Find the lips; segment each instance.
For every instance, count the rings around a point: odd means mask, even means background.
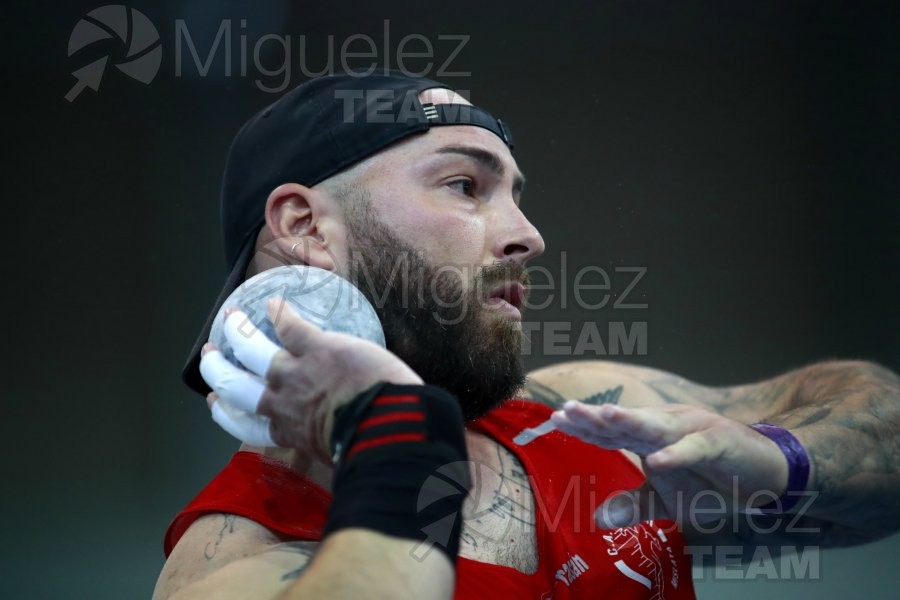
[[[513,316],[521,317],[526,296],[526,289],[523,284],[516,282],[506,282],[494,288],[488,296],[487,300],[487,304],[492,305],[499,305],[504,308]]]

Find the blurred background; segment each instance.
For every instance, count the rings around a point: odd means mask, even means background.
[[[6,120],[7,225],[13,234],[6,271],[8,340],[2,385],[5,435],[2,554],[4,598],[144,598],[150,595],[163,562],[162,535],[169,520],[226,462],[237,444],[211,422],[204,401],[180,384],[179,371],[225,275],[217,214],[218,184],[231,138],[248,116],[316,72],[389,64],[445,81],[512,125],[518,160],[530,180],[523,208],[545,237],[549,251],[537,262],[554,276],[555,292],[572,291],[577,271],[594,266],[609,274],[612,299],[604,308],[589,310],[559,293],[528,316],[536,328],[527,360],[531,368],[575,358],[603,358],[661,368],[710,385],[749,382],[828,357],[864,358],[900,370],[898,258],[900,14],[886,3],[802,2],[456,2],[411,6],[404,3],[170,0],[136,2],[86,15],[104,4],[77,2],[7,7]],[[729,580],[705,572],[698,581],[699,598],[895,597],[900,537],[863,547],[822,553],[817,577]],[[645,330],[644,345],[611,347],[606,323]],[[576,344],[590,324],[598,326],[606,352]],[[348,58],[348,52],[374,52],[374,58]],[[581,300],[598,304],[601,293],[594,290]],[[598,283],[597,270],[581,283]]]

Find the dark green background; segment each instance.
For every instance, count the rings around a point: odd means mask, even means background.
[[[186,56],[183,77],[175,77],[174,21],[183,18],[204,56],[222,19],[234,19],[236,56],[239,19],[247,19],[250,44],[267,32],[306,37],[308,65],[323,66],[328,35],[334,36],[336,55],[349,35],[363,32],[382,44],[384,19],[390,19],[392,56],[402,35],[419,32],[433,42],[439,65],[454,47],[438,34],[470,36],[451,68],[472,75],[444,79],[511,124],[518,144],[517,158],[529,179],[524,210],[543,233],[549,250],[538,262],[556,273],[565,251],[571,273],[587,265],[647,267],[632,301],[647,302],[648,309],[587,311],[554,303],[530,319],[571,322],[575,332],[588,320],[647,321],[648,354],[611,358],[653,366],[713,385],[757,380],[813,361],[835,357],[867,358],[900,370],[897,239],[900,232],[898,153],[898,10],[873,3],[737,2],[432,3],[387,9],[385,3],[187,2],[131,2],[154,22],[162,39],[164,63],[149,86],[108,69],[98,93],[86,89],[71,105],[63,99],[92,51],[122,57],[122,46],[108,43],[67,59],[68,35],[81,16],[102,2],[5,8],[5,134],[6,228],[12,235],[5,270],[7,340],[2,381],[4,405],[3,598],[139,598],[149,596],[162,563],[162,535],[167,522],[224,463],[237,445],[210,421],[204,402],[179,384],[179,369],[224,275],[216,215],[218,185],[229,141],[245,118],[277,97],[256,89],[254,79],[273,86],[280,78],[224,76],[221,61],[203,78]],[[699,597],[895,597],[897,538],[893,538],[869,547],[824,554],[818,582],[703,582]],[[295,45],[292,84],[304,82]],[[561,359],[537,353],[528,359],[532,367]],[[273,44],[262,60],[274,66],[280,54]],[[628,279],[616,278],[612,289],[620,292]]]

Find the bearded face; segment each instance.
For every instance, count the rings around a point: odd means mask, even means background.
[[[517,282],[527,286],[527,274],[522,265],[514,261],[499,262],[476,270],[432,265],[422,252],[405,243],[376,216],[365,192],[356,192],[355,196],[346,206],[348,237],[351,256],[348,276],[374,306],[383,326],[388,349],[398,355],[428,383],[442,387],[458,397],[466,420],[476,419],[511,397],[524,382],[524,368],[521,356],[521,323],[485,306],[489,290],[508,282]]]

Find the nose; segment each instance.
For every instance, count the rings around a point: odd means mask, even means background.
[[[512,259],[524,265],[527,261],[538,256],[544,252],[545,246],[544,240],[539,232],[525,216],[517,205],[513,204],[512,210],[503,221],[500,234],[496,239],[492,252],[497,259],[504,260]]]

